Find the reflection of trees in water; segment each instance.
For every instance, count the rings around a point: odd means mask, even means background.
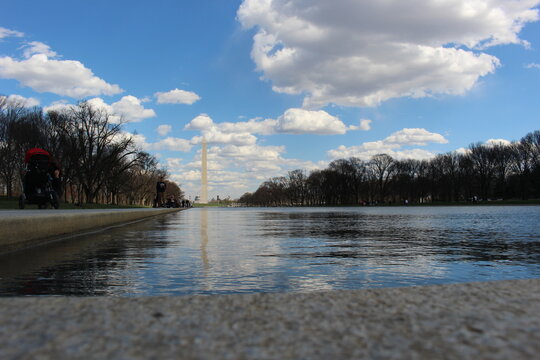
[[[437,219],[433,218],[434,226],[430,226],[430,217],[407,214],[400,215],[370,214],[354,212],[260,212],[262,236],[275,236],[299,239],[300,245],[296,250],[292,248],[290,253],[275,255],[281,257],[304,258],[326,257],[331,258],[349,258],[368,259],[382,264],[394,259],[404,262],[410,259],[428,256],[437,256],[438,262],[477,262],[508,261],[508,264],[527,263],[536,264],[540,262],[540,244],[534,234],[519,234],[512,233],[503,227],[473,228],[471,224],[452,227],[452,219],[447,219],[445,224],[441,226]],[[309,238],[322,239],[326,241],[326,245],[311,249]]]
[[[169,246],[170,242],[165,235],[160,236],[161,230],[167,226],[167,217],[160,217],[108,230],[102,233],[82,236],[46,246],[6,256],[1,262],[0,269],[0,295],[76,295],[80,296],[93,295],[105,295],[109,293],[110,288],[118,285],[129,288],[129,283],[116,283],[115,274],[135,271],[141,266],[138,260],[155,258],[161,255],[153,250],[157,248],[164,248]]]
[[[394,210],[387,208],[351,209],[304,209],[270,210],[194,209],[189,218],[175,223],[174,217],[161,217],[87,236],[78,237],[44,247],[0,258],[0,295],[74,295],[135,294],[139,291],[169,291],[177,294],[246,292],[307,289],[356,288],[371,284],[414,284],[429,283],[434,279],[454,280],[465,272],[468,277],[479,265],[522,266],[529,273],[538,273],[540,260],[539,232],[535,226],[538,211],[491,211],[470,210],[468,215],[459,210],[445,211],[416,209]],[[494,267],[489,276],[502,269]],[[505,267],[507,273],[514,271],[513,267]]]
[[[98,249],[92,249],[79,258],[73,259],[68,262],[43,268],[28,276],[23,275],[19,281],[10,282],[7,286],[2,286],[1,293],[7,293],[23,295],[47,295],[51,294],[62,295],[99,295],[106,294],[106,290],[109,286],[109,280],[107,274],[113,271],[126,268],[127,264],[123,261],[127,256],[127,251],[119,245]]]

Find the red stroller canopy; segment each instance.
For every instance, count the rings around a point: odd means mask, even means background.
[[[50,159],[50,154],[46,151],[40,148],[32,148],[26,152],[25,159],[25,163],[27,163],[29,162],[31,157],[35,155],[45,155],[49,157]]]

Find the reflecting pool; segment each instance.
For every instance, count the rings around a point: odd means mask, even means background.
[[[406,286],[540,277],[540,206],[458,206],[452,207],[372,207],[350,208],[213,208],[191,209],[88,235],[75,237],[45,246],[0,257],[0,295],[85,295],[141,296],[269,292],[304,292],[337,289]]]

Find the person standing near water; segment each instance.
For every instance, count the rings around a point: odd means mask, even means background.
[[[163,206],[164,202],[164,195],[166,188],[166,184],[164,180],[164,177],[161,177],[159,181],[157,182],[156,187],[156,194],[157,192],[156,199],[156,206],[159,207]]]

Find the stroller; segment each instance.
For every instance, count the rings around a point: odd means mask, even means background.
[[[19,208],[23,210],[26,204],[37,204],[40,209],[47,208],[49,204],[57,210],[59,207],[59,197],[53,187],[53,180],[50,172],[52,168],[51,157],[47,151],[39,148],[33,148],[28,150],[25,157],[26,171],[22,183],[23,192],[19,198]]]

